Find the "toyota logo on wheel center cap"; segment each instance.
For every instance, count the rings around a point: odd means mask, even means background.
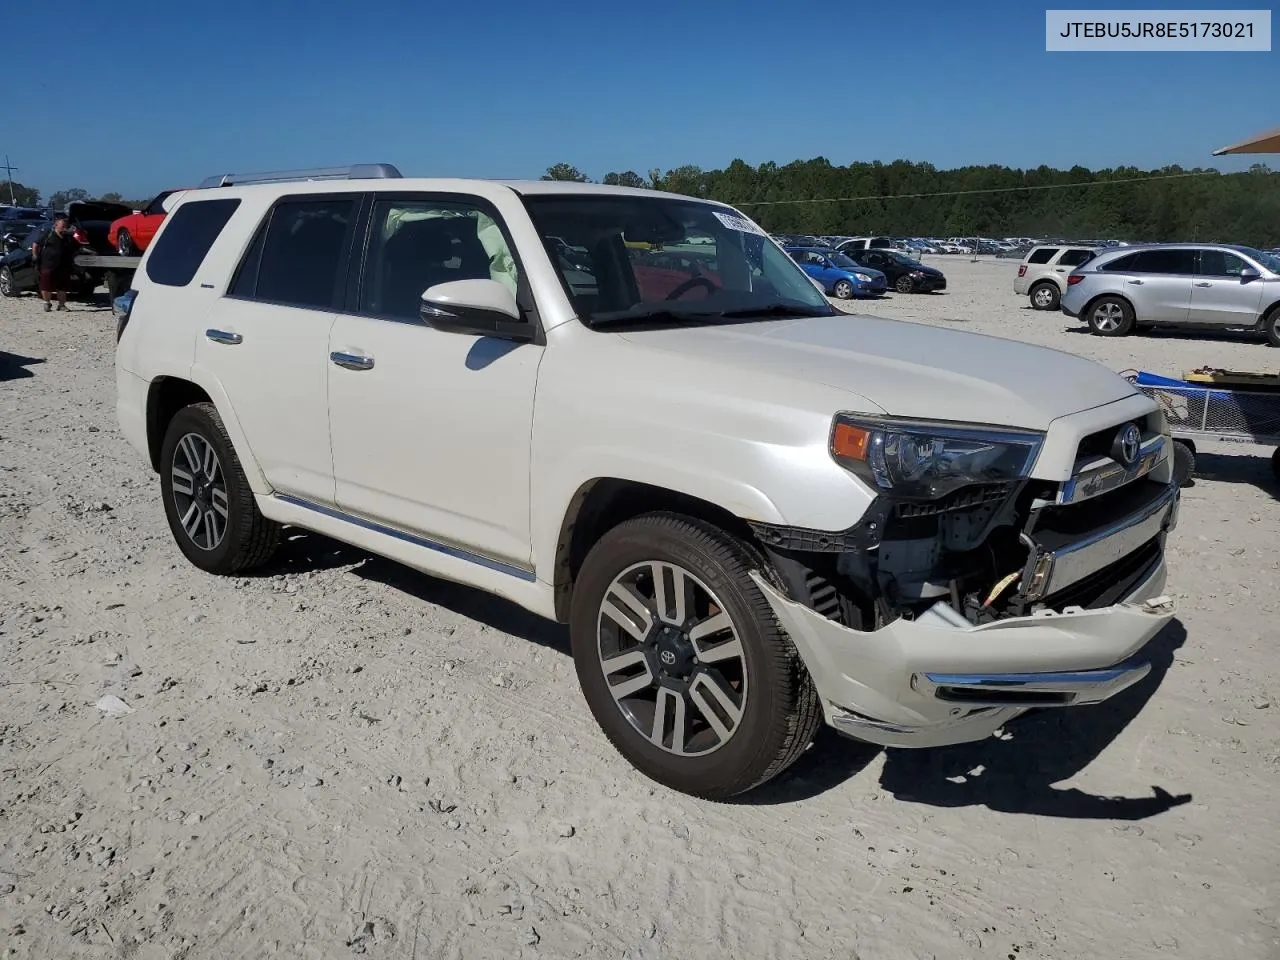
[[[676,654],[670,650],[665,650],[660,653],[660,658],[663,664],[669,666],[674,665],[677,659]]]
[[[1131,467],[1137,462],[1141,447],[1141,433],[1136,424],[1128,423],[1118,431],[1113,447],[1113,457],[1126,467]]]

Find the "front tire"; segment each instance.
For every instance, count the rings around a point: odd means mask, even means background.
[[[798,758],[813,738],[822,716],[818,698],[800,657],[749,574],[758,564],[741,542],[714,526],[673,514],[650,514],[622,523],[605,534],[586,557],[574,589],[570,621],[572,653],[583,694],[597,722],[618,751],[644,775],[675,790],[705,799],[720,800],[740,794],[778,775]]]
[[[280,542],[281,526],[262,516],[216,408],[210,403],[199,403],[181,409],[168,425],[161,451],[161,486],[166,516],[176,542],[189,561],[204,571],[225,576],[257,567],[269,560]]]
[[[117,232],[117,251],[120,256],[128,257],[137,256],[140,252],[135,242],[127,230],[122,228]]]
[[[18,296],[18,291],[16,288],[11,268],[7,267],[0,267],[0,296],[7,297],[14,297]]]
[[[1269,345],[1273,347],[1280,347],[1280,307],[1276,307],[1269,312],[1262,322],[1262,329]]]
[[[852,283],[847,280],[840,280],[834,285],[833,294],[837,299],[847,300],[852,298],[854,294],[854,289]]]
[[[1086,321],[1094,335],[1116,337],[1129,335],[1134,327],[1135,319],[1133,310],[1129,303],[1121,298],[1112,296],[1104,296],[1095,301],[1088,309]]]
[[[1032,287],[1029,294],[1030,303],[1036,310],[1057,310],[1060,305],[1060,293],[1056,285],[1051,282],[1041,282]]]
[[[910,276],[904,275],[899,277],[895,283],[895,288],[897,292],[904,294],[908,294],[916,292],[916,285]]]

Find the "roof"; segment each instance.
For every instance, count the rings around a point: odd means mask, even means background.
[[[1212,155],[1217,156],[1229,154],[1280,154],[1280,127],[1270,131],[1262,133],[1242,142],[1214,150]]]

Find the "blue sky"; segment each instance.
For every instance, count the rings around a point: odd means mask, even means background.
[[[1013,0],[989,2],[844,3],[702,0],[547,4],[522,0],[372,0],[227,0],[214,4],[172,0],[133,0],[129,3],[19,4],[24,35],[50,39],[66,56],[60,66],[44,40],[6,44],[7,95],[0,117],[0,147],[20,170],[14,178],[49,192],[72,185],[139,198],[219,172],[388,160],[410,175],[537,177],[551,163],[567,160],[597,179],[608,171],[694,164],[718,168],[738,156],[751,163],[825,156],[834,163],[904,158],[949,167],[980,162],[1017,166],[1214,165],[1230,171],[1268,157],[1211,159],[1210,150],[1280,124],[1280,53],[1046,53],[1043,5]]]

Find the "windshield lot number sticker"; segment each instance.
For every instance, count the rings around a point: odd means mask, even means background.
[[[722,224],[730,229],[741,232],[764,236],[764,232],[754,224],[745,219],[726,214],[719,211],[714,211],[714,215]]]

